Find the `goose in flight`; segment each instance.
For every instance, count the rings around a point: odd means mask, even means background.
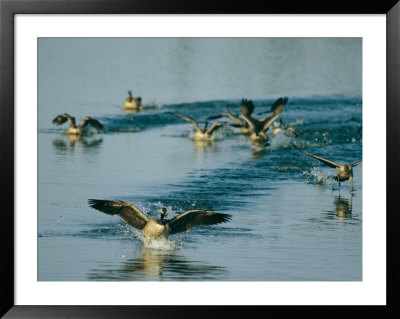
[[[135,110],[142,110],[143,108],[142,104],[141,103],[141,97],[134,97],[132,96],[132,92],[130,89],[128,92],[129,95],[124,102],[124,106],[126,109]]]
[[[76,126],[75,117],[73,117],[66,113],[57,116],[52,122],[54,124],[58,126],[63,124],[67,121],[69,121],[70,126],[67,130],[67,134],[80,135],[82,134],[84,128],[90,124],[92,126],[98,129],[103,130],[103,125],[97,120],[90,117],[85,117],[82,121],[78,126]]]
[[[208,122],[205,122],[204,128],[200,128],[196,120],[188,116],[180,114],[181,113],[171,112],[167,112],[173,115],[177,116],[187,121],[191,122],[194,126],[196,130],[193,136],[193,139],[198,140],[212,140],[216,137],[213,134],[214,131],[224,125],[230,124],[231,123],[223,122],[219,122],[215,123],[210,127],[208,129]]]
[[[284,98],[280,98],[276,100],[273,104],[271,108],[272,113],[269,115],[261,119],[256,119],[252,117],[244,112],[240,112],[245,121],[248,123],[251,134],[251,139],[254,144],[264,144],[268,141],[268,136],[265,132],[269,127],[279,116],[285,107],[285,106],[289,98],[285,97]]]
[[[170,235],[188,230],[189,228],[200,225],[213,225],[229,221],[232,216],[228,214],[218,213],[211,211],[195,209],[187,211],[178,215],[171,219],[164,219],[166,213],[166,209],[164,206],[161,211],[161,216],[159,220],[154,219],[149,217],[141,211],[141,210],[131,203],[118,200],[105,200],[89,199],[88,202],[89,206],[104,213],[111,215],[118,215],[129,225],[137,229],[142,230],[142,233],[145,239],[162,238],[166,238]]]
[[[341,185],[340,183],[345,181],[350,180],[351,186],[351,190],[355,190],[353,188],[353,168],[362,162],[362,160],[359,161],[351,164],[338,164],[329,160],[326,159],[312,154],[300,149],[295,146],[300,152],[306,155],[314,158],[322,162],[326,165],[332,168],[337,168],[335,180],[339,183],[339,189]]]

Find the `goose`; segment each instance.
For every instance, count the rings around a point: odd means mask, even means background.
[[[246,121],[239,118],[239,116],[237,115],[232,114],[232,113],[228,107],[226,107],[226,113],[222,113],[213,115],[207,118],[210,119],[215,119],[223,117],[227,117],[232,120],[235,125],[232,126],[239,127],[241,130],[242,134],[249,134],[250,132],[249,127]],[[252,101],[244,98],[242,98],[240,109],[240,111],[249,116],[253,113],[254,109],[254,105]],[[259,112],[261,113],[255,113],[257,114],[261,114],[265,112]]]
[[[124,102],[124,107],[127,109],[138,110],[142,110],[143,108],[142,104],[141,103],[141,97],[134,97],[132,96],[132,92],[130,89],[128,92],[129,96]]]
[[[178,215],[171,219],[164,219],[166,213],[166,209],[164,206],[161,210],[161,216],[159,220],[154,219],[149,217],[138,208],[131,203],[118,200],[107,200],[89,199],[88,202],[89,206],[97,210],[110,215],[118,215],[129,225],[142,231],[143,236],[147,240],[155,238],[161,238],[165,239],[170,235],[188,230],[192,227],[200,225],[212,225],[226,222],[231,219],[231,215],[205,210],[194,209],[186,211]]]
[[[338,164],[336,163],[319,156],[315,155],[312,154],[300,149],[295,146],[300,152],[306,155],[314,158],[322,162],[326,165],[332,168],[337,168],[335,180],[338,182],[340,188],[342,182],[349,180],[350,180],[351,186],[351,190],[355,190],[353,188],[353,168],[362,162],[362,160],[359,161],[351,164]]]
[[[211,140],[215,139],[215,135],[212,133],[217,129],[221,127],[221,126],[229,124],[230,123],[224,122],[220,122],[214,123],[209,129],[208,127],[208,123],[206,120],[204,127],[200,128],[197,122],[197,121],[190,117],[179,113],[173,112],[167,112],[173,115],[177,116],[187,121],[192,122],[196,130],[193,136],[193,139],[198,140]]]
[[[261,119],[256,119],[245,113],[247,112],[241,112],[241,115],[248,124],[250,129],[251,135],[250,137],[253,144],[260,145],[265,144],[268,140],[268,136],[265,132],[269,127],[279,116],[283,110],[289,98],[285,97],[284,98],[280,98],[276,100],[273,104],[271,108],[272,113],[269,115]]]
[[[80,135],[83,133],[83,129],[89,124],[94,127],[100,130],[103,130],[103,125],[97,120],[90,117],[85,117],[82,121],[78,126],[76,126],[75,117],[73,117],[66,113],[57,116],[52,122],[54,124],[58,126],[63,124],[67,121],[69,121],[70,126],[67,130],[67,134],[76,135]]]

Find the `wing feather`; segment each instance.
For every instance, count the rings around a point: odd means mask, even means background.
[[[350,165],[353,167],[357,166],[358,164],[362,163],[362,160],[361,160],[357,162]]]
[[[192,122],[193,125],[195,126],[196,130],[200,130],[201,132],[201,130],[197,123],[194,119],[190,117],[179,113],[173,112],[170,113],[181,118],[187,121]]]
[[[201,225],[212,225],[221,223],[229,221],[231,219],[231,215],[227,214],[212,212],[214,211],[198,210],[189,210],[175,217],[169,221],[170,229],[170,233],[172,234],[185,231],[194,226]]]
[[[314,155],[303,150],[297,148],[299,151],[306,155],[314,158],[322,162],[328,166],[332,168],[335,168],[340,166],[340,165],[333,162],[324,158]]]
[[[79,126],[82,128],[83,128],[90,124],[92,126],[98,129],[103,130],[104,127],[103,126],[99,121],[95,119],[90,117],[85,117],[87,118],[83,119]]]
[[[65,123],[67,121],[69,121],[71,125],[74,125],[75,123],[75,118],[66,113],[58,115],[57,116],[57,117],[53,119],[52,123],[56,125],[61,125]]]
[[[263,123],[262,130],[264,133],[272,123],[279,117],[280,113],[276,113],[278,114],[274,114],[269,117],[267,117]]]
[[[254,105],[252,101],[247,99],[243,98],[241,102],[240,112],[245,114],[245,115],[249,116],[253,113],[254,109]]]
[[[283,110],[284,109],[286,104],[288,100],[288,97],[283,97],[285,98],[280,97],[275,101],[271,107],[271,112],[273,112],[275,114],[280,114]]]
[[[216,122],[218,123],[214,123],[206,132],[207,134],[211,134],[214,131],[221,127],[221,126],[229,124],[228,122]]]
[[[257,133],[258,133],[258,127],[260,126],[256,124],[258,124],[255,119],[243,113],[241,113],[241,114],[244,119],[248,124],[251,130]]]
[[[140,230],[144,228],[147,223],[149,219],[142,211],[131,203],[118,200],[105,200],[89,199],[88,202],[89,206],[104,213],[111,215],[119,215],[125,222],[131,226]]]

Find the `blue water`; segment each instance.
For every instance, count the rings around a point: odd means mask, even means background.
[[[335,170],[293,148],[292,142],[310,152],[340,163],[352,163],[362,159],[361,39],[310,38],[198,39],[58,39],[39,39],[38,142],[38,281],[113,281],[118,280],[187,281],[362,281],[362,164],[354,168],[354,192],[350,192],[350,182],[343,182],[340,189],[334,178]],[[255,146],[235,128],[224,127],[216,131],[216,140],[208,144],[192,141],[193,125],[168,113],[172,111],[192,116],[202,123],[211,115],[225,111],[225,105],[238,114],[241,97],[253,99],[256,111],[267,111],[278,96],[289,96],[289,101],[280,118],[300,134],[294,139],[281,133],[272,138],[268,147]],[[86,202],[90,198],[131,201],[150,216],[158,218],[160,207],[167,207],[168,218],[191,208],[207,209],[232,215],[231,221],[219,225],[195,227],[186,232],[170,236],[168,241],[145,245],[140,232],[127,225],[117,216],[106,215],[89,207]],[[80,139],[71,139],[65,133],[67,126],[55,127],[50,121],[57,115],[66,111],[79,121],[90,114],[105,126],[103,133],[92,129]],[[129,89],[143,98],[144,110],[136,113],[125,113],[122,104]]]

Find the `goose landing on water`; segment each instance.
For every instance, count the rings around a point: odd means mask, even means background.
[[[227,117],[231,120],[232,120],[234,125],[231,126],[237,127],[241,129],[242,134],[251,134],[249,126],[245,120],[240,119],[238,115],[234,115],[227,106],[226,109],[226,113],[222,113],[213,115],[207,118],[210,119],[217,119],[223,117]],[[252,101],[244,98],[242,98],[240,109],[240,112],[245,114],[249,117],[253,113],[254,109],[254,105]],[[260,112],[259,113],[255,113],[253,114],[258,115],[264,113],[266,112]]]
[[[268,140],[268,136],[265,132],[276,119],[278,118],[285,107],[288,100],[285,96],[284,98],[280,98],[276,100],[273,104],[271,108],[272,113],[269,115],[261,119],[256,119],[246,114],[246,112],[241,111],[242,116],[248,124],[250,129],[251,135],[250,137],[253,144],[257,145],[261,145],[265,144]]]
[[[214,123],[209,129],[208,126],[208,122],[205,122],[204,129],[200,128],[196,120],[188,116],[184,115],[174,112],[167,112],[173,115],[177,116],[187,121],[191,122],[194,126],[196,130],[193,136],[193,139],[198,140],[213,140],[215,139],[215,135],[213,133],[214,131],[224,125],[230,125],[230,123],[224,122],[220,122]]]
[[[81,135],[85,127],[90,124],[92,126],[98,129],[103,130],[103,125],[97,120],[90,117],[86,117],[77,127],[76,125],[75,118],[66,113],[59,115],[51,122],[56,125],[61,125],[65,123],[67,121],[69,121],[70,126],[67,130],[67,134],[77,135]]]
[[[124,106],[126,109],[133,110],[142,110],[143,108],[142,104],[141,103],[141,97],[134,97],[132,96],[132,92],[130,89],[128,92],[129,96],[124,102]]]
[[[185,231],[194,226],[201,225],[213,225],[229,221],[232,215],[203,210],[189,210],[176,216],[171,219],[164,219],[166,211],[165,207],[162,208],[160,221],[147,216],[138,208],[131,203],[117,200],[105,200],[89,199],[88,202],[89,206],[104,213],[111,215],[118,215],[129,225],[142,231],[142,233],[145,239],[160,238],[167,238],[169,235]]]
[[[335,180],[339,183],[339,189],[341,185],[340,183],[344,181],[350,180],[351,186],[351,190],[353,191],[354,190],[353,185],[353,168],[362,162],[362,160],[359,161],[351,164],[338,164],[324,158],[314,155],[303,150],[299,149],[295,146],[300,152],[306,155],[314,158],[322,162],[326,165],[332,168],[337,168],[337,170]]]

